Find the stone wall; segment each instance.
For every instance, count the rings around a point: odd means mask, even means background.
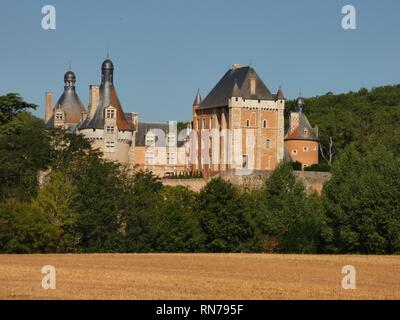
[[[162,181],[165,186],[185,186],[194,191],[198,192],[207,184],[207,180],[205,179],[163,179]]]
[[[222,172],[217,175],[245,190],[250,190],[261,187],[266,179],[273,171],[262,171],[256,170],[251,173],[253,174],[243,175],[238,175],[231,171]],[[294,173],[297,178],[298,179],[303,182],[307,191],[321,193],[324,183],[330,180],[331,174],[328,172],[296,171]],[[198,192],[206,185],[208,180],[204,179],[163,179],[163,185],[175,186],[180,185],[189,187],[192,190]]]

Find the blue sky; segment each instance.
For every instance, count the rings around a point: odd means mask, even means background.
[[[25,100],[40,105],[37,115],[44,115],[44,91],[53,91],[56,100],[63,91],[63,76],[68,67],[68,61],[72,60],[72,70],[77,74],[77,92],[87,106],[89,85],[100,82],[100,67],[108,48],[115,67],[114,82],[125,111],[137,111],[142,121],[188,120],[191,115],[191,105],[198,87],[204,97],[233,63],[252,64],[273,93],[281,84],[287,98],[296,98],[300,87],[305,97],[332,92],[339,93],[366,87],[400,83],[400,1],[396,0],[302,0],[257,1],[187,0],[105,1],[97,0],[69,1],[47,0],[1,0],[0,21],[0,94],[19,92]],[[344,30],[341,26],[341,8],[347,4],[354,5],[357,11],[357,30]],[[41,7],[48,3],[56,7],[57,29],[45,31],[41,26]]]

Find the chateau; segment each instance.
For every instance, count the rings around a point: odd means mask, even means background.
[[[233,65],[203,100],[199,89],[192,106],[192,119],[184,130],[178,133],[176,120],[163,123],[147,123],[139,121],[139,116],[136,112],[125,113],[114,85],[114,64],[108,57],[101,65],[101,85],[90,85],[88,108],[85,108],[76,91],[76,75],[70,70],[64,74],[64,91],[54,106],[52,102],[53,95],[50,91],[46,93],[45,123],[47,127],[61,127],[73,132],[82,134],[92,142],[93,147],[99,149],[106,159],[130,165],[136,168],[149,170],[160,176],[181,172],[200,171],[207,177],[212,176],[222,171],[233,171],[237,174],[245,174],[253,170],[273,170],[282,159],[301,162],[303,168],[318,162],[318,128],[312,128],[303,112],[304,98],[298,98],[296,111],[291,113],[288,128],[285,133],[284,115],[285,99],[283,92],[280,87],[274,95],[251,66]]]

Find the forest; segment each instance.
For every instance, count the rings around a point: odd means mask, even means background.
[[[400,254],[400,192],[400,85],[361,90],[344,94],[327,94],[306,99],[305,112],[312,125],[318,125],[324,155],[321,159],[332,173],[332,179],[325,184],[321,195],[306,192],[303,184],[294,178],[292,164],[283,161],[264,183],[262,188],[246,192],[222,179],[212,179],[198,194],[184,187],[165,187],[159,178],[147,171],[130,171],[124,166],[104,160],[98,150],[93,150],[90,143],[81,136],[69,133],[61,129],[46,129],[43,120],[31,114],[38,106],[25,102],[18,94],[10,93],[0,97],[0,253],[134,252],[247,252]],[[48,181],[40,186],[38,177],[40,172],[49,172]],[[294,101],[287,101],[286,113],[294,109]]]

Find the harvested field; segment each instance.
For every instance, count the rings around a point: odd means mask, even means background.
[[[81,254],[58,255],[0,255],[0,299],[400,299],[400,256],[364,256],[342,255],[338,256],[318,255],[225,254]],[[343,265],[353,265],[356,269],[357,288],[353,290],[342,290],[341,281],[344,276],[341,272]],[[56,269],[56,290],[44,290],[41,285],[42,278],[41,269],[43,265],[53,265]]]

